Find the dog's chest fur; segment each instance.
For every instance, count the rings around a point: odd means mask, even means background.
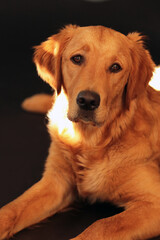
[[[113,157],[111,162],[109,158],[108,151],[100,150],[93,150],[93,148],[91,152],[88,148],[88,150],[83,150],[73,154],[71,160],[72,158],[72,167],[73,169],[78,192],[80,196],[88,199],[93,202],[98,199],[104,201],[108,200],[110,201],[114,201],[114,199],[118,200],[118,197],[114,195],[117,194],[117,188],[119,188],[119,185],[124,185],[118,181],[121,174],[124,174],[124,172],[119,171],[120,167],[114,160],[118,157],[117,156]],[[124,177],[124,182],[126,179]]]
[[[96,157],[96,153],[91,153],[88,151],[82,151],[75,155],[73,160],[72,165],[74,172],[78,191],[81,196],[86,197],[93,195],[97,192],[100,187],[101,182],[103,182],[105,173],[102,168],[102,165],[104,161],[104,159],[99,157],[98,155],[98,160]]]
[[[71,151],[71,148],[67,150],[70,155],[68,159],[69,162],[71,162],[75,180],[77,187],[78,192],[80,196],[88,199],[93,202],[98,199],[102,201],[111,201],[116,204],[120,204],[121,205],[129,199],[132,191],[127,187],[129,182],[131,183],[136,174],[135,157],[138,162],[141,158],[145,159],[151,154],[150,149],[145,142],[138,145],[140,150],[135,153],[134,149],[129,146],[123,144],[123,140],[117,142],[110,147],[104,148],[97,148],[88,149],[78,148],[79,150],[75,150]],[[130,158],[130,163],[126,163],[126,151],[129,158]],[[144,145],[144,143],[146,147],[144,152],[140,149],[145,149],[140,145]],[[123,193],[125,188],[125,194]]]

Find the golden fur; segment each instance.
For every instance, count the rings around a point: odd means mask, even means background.
[[[125,211],[115,216],[100,220],[94,223],[74,240],[125,240],[146,239],[160,234],[160,94],[148,85],[155,66],[148,51],[144,47],[143,37],[136,33],[131,33],[126,36],[118,32],[101,26],[81,27],[70,25],[35,48],[34,59],[39,75],[55,89],[54,102],[52,97],[45,95],[37,95],[24,101],[23,106],[26,110],[45,112],[51,108],[48,114],[49,121],[48,128],[51,138],[51,144],[42,179],[16,200],[3,207],[0,211],[0,239],[4,239],[23,229],[48,217],[73,203],[78,195],[83,198],[87,198],[92,202],[97,200],[104,201],[110,201],[125,208]],[[98,93],[100,97],[100,104],[94,111],[92,116],[87,109],[81,112],[76,100],[79,93],[86,90]],[[71,60],[73,56],[83,56],[83,60],[79,65]],[[114,63],[121,65],[121,70],[116,72],[110,71]]]

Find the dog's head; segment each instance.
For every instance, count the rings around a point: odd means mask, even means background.
[[[101,125],[106,121],[110,121],[125,108],[129,108],[131,101],[137,98],[144,93],[153,72],[154,64],[148,51],[144,48],[143,37],[136,33],[132,33],[126,36],[116,31],[100,26],[80,27],[69,25],[57,34],[51,37],[36,48],[34,59],[39,75],[46,81],[60,94],[62,87],[66,93],[69,105],[68,110],[68,117],[71,121],[78,122],[90,123],[94,125]]]

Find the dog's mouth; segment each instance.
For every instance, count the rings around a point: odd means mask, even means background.
[[[68,115],[68,119],[73,122],[78,123],[80,122],[87,125],[98,126],[98,127],[102,125],[102,123],[98,123],[100,122],[96,121],[96,117],[94,113],[92,112],[87,111],[83,110],[82,112],[82,110],[78,112],[77,115],[73,117],[69,116],[69,113]]]

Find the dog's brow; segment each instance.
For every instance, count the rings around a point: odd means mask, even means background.
[[[90,50],[90,46],[87,44],[86,44],[81,48],[85,51],[88,52]]]
[[[85,44],[80,47],[74,50],[74,53],[76,51],[77,52],[82,50],[86,52],[89,52],[90,50],[90,46],[87,44]]]

